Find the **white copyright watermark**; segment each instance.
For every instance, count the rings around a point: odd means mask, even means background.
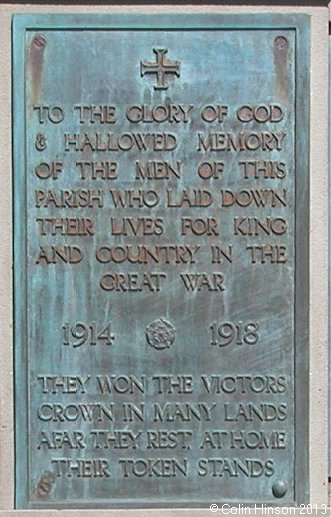
[[[226,515],[253,515],[259,513],[259,515],[295,515],[293,516],[302,515],[326,515],[328,510],[327,506],[323,504],[321,505],[300,505],[300,507],[284,507],[260,505],[248,506],[243,505],[233,506],[226,504],[219,505],[215,503],[212,503],[209,508],[212,513],[215,513],[221,511]]]

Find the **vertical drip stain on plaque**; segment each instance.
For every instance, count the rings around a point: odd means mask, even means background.
[[[38,103],[40,98],[41,90],[41,85],[43,65],[44,56],[44,52],[46,45],[46,38],[42,35],[36,35],[33,39],[30,44],[29,53],[29,63],[31,71],[32,81],[32,97],[33,103]]]
[[[287,39],[283,36],[277,36],[275,39],[273,44],[274,48],[274,60],[276,76],[275,78],[276,82],[276,91],[281,101],[287,104],[288,102],[288,95],[289,81],[287,73],[288,73],[289,44]]]

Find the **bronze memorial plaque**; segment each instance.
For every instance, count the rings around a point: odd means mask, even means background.
[[[181,15],[135,16],[17,15],[13,20],[14,74],[15,325],[16,508],[207,508],[212,504],[300,505],[307,501],[308,303],[308,92],[309,18],[304,15]]]

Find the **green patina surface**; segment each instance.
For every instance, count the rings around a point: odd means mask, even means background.
[[[308,188],[309,18],[303,15],[187,16],[19,16],[13,19],[14,62],[15,342],[16,508],[208,507],[212,503],[289,505],[306,502],[308,495],[308,293]]]

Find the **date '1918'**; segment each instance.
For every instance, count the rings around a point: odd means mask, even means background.
[[[210,326],[211,334],[211,345],[216,345],[223,347],[233,344],[240,345],[253,345],[257,344],[260,338],[259,330],[260,326],[258,322],[249,322],[245,323],[240,321],[236,323],[226,321],[221,323],[214,323]]]
[[[72,324],[67,322],[62,326],[63,334],[63,344],[69,346],[76,348],[85,345],[89,345],[94,346],[100,343],[107,345],[112,345],[116,336],[112,332],[112,325],[110,321],[104,326],[100,326],[94,321],[88,323],[79,322]]]

